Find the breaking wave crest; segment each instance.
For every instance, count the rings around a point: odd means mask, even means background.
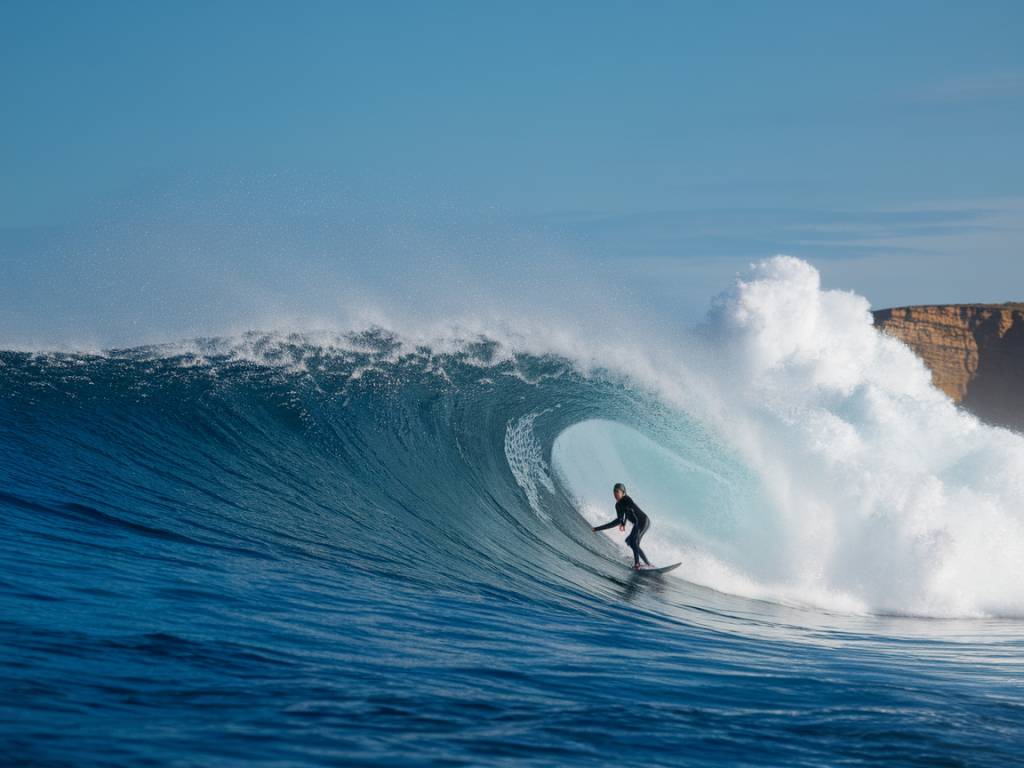
[[[901,343],[874,330],[866,300],[848,292],[822,290],[816,270],[798,259],[779,257],[760,264],[715,301],[704,325],[674,347],[646,348],[599,339],[481,333],[422,339],[381,329],[339,334],[262,334],[91,354],[0,353],[0,475],[6,480],[0,506],[27,526],[32,515],[84,520],[112,535],[141,537],[151,546],[182,540],[214,557],[225,550],[253,558],[281,554],[445,584],[467,582],[554,594],[620,571],[621,541],[590,535],[589,524],[611,518],[611,483],[623,481],[655,522],[644,548],[657,560],[681,560],[680,578],[725,593],[849,612],[945,616],[1024,616],[1024,438],[977,422],[933,388],[923,364]]]

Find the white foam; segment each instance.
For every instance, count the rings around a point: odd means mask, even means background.
[[[507,424],[504,449],[509,467],[518,484],[526,496],[530,506],[539,517],[549,520],[549,516],[544,510],[540,496],[540,489],[546,489],[550,494],[556,491],[543,455],[542,448],[534,432],[534,421],[547,411],[542,411],[528,414]]]

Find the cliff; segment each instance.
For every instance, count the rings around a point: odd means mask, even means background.
[[[1024,431],[1024,303],[996,305],[956,305],[908,307],[880,310],[873,313],[876,327],[906,342],[931,369],[934,383],[955,401],[987,422]]]

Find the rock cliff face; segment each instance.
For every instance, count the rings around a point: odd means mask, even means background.
[[[873,313],[876,327],[906,342],[931,368],[934,383],[954,400],[987,422],[1024,432],[1024,304],[956,305],[909,307],[880,310]]]

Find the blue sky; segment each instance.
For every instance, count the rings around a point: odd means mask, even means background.
[[[749,261],[783,251],[812,260],[830,285],[865,293],[874,305],[1024,299],[1024,9],[1020,2],[801,3],[797,2],[591,3],[24,3],[0,2],[0,213],[0,342],[66,341],[75,336],[119,343],[268,322],[252,309],[274,305],[277,315],[328,317],[350,292],[431,305],[416,289],[427,279],[447,294],[488,294],[483,283],[512,281],[540,303],[578,289],[580,302],[600,301],[598,287],[616,279],[629,284],[629,300],[684,322],[700,318],[710,297]]]

